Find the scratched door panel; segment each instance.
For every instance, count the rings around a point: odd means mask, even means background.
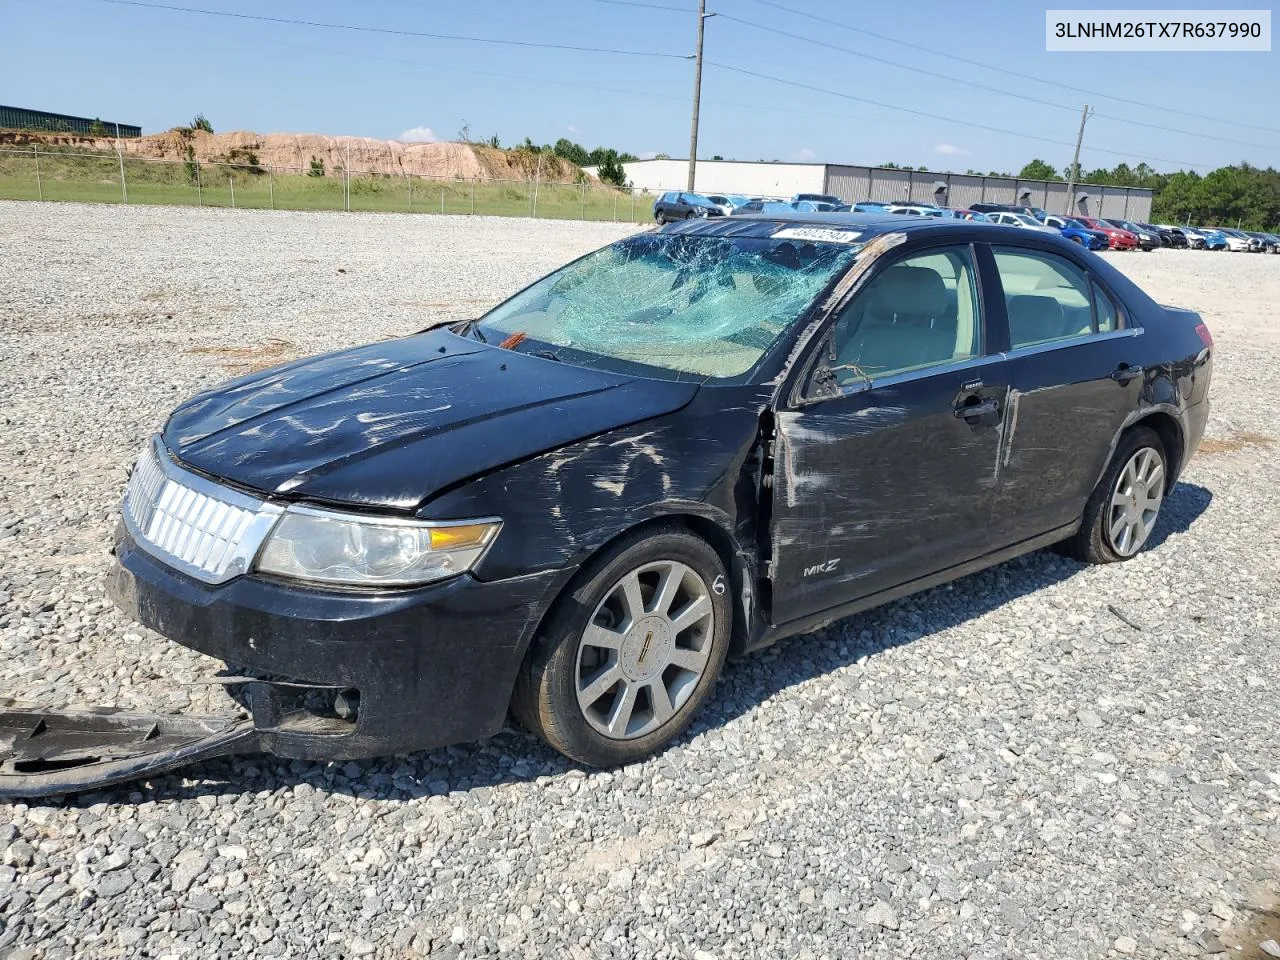
[[[977,556],[991,549],[989,519],[997,482],[1002,416],[1007,388],[1004,360],[993,358],[964,370],[927,374],[779,414],[775,458],[773,532],[775,621],[783,622],[866,596]],[[999,411],[971,423],[955,415],[956,404],[969,395],[996,400]]]
[[[1144,379],[1140,376],[1122,383],[1111,377],[1121,362],[1133,362],[1132,347],[1135,337],[1093,337],[1026,356],[1012,355],[1009,360],[1010,393],[1000,483],[993,516],[1003,538],[1012,541],[1037,535],[1078,519],[1105,465],[1111,443],[1129,413],[1136,408]]]

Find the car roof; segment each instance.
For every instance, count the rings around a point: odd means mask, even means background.
[[[912,237],[941,237],[946,231],[954,235],[957,242],[983,241],[999,243],[1008,241],[1024,246],[1031,231],[1022,228],[944,217],[845,212],[778,212],[739,214],[731,218],[699,218],[681,221],[663,227],[661,232],[710,236],[770,238],[782,227],[809,226],[819,228],[857,230],[859,242],[866,242],[881,234],[905,233]],[[1079,249],[1058,234],[1036,233],[1037,237],[1072,250]]]

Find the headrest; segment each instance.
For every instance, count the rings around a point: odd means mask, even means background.
[[[1073,285],[1064,277],[1055,273],[1052,275],[1046,275],[1039,278],[1035,285],[1034,289],[1040,290],[1045,289],[1058,289],[1069,288]]]
[[[867,309],[870,314],[881,316],[905,315],[932,318],[941,316],[947,312],[949,303],[943,279],[937,271],[926,267],[892,266],[875,280],[870,295]]]
[[[1032,295],[1017,295],[1007,299],[1007,308],[1010,325],[1049,331],[1049,335],[1055,335],[1063,321],[1063,312],[1059,301],[1052,297]]]

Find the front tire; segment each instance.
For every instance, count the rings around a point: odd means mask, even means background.
[[[1080,530],[1065,545],[1069,554],[1084,562],[1099,564],[1122,561],[1135,556],[1146,544],[1158,520],[1168,474],[1168,465],[1163,443],[1155,430],[1138,425],[1123,433],[1108,467],[1086,505]]]
[[[733,614],[724,566],[715,549],[686,530],[674,525],[643,531],[625,538],[586,566],[575,585],[557,600],[521,670],[512,701],[513,711],[522,724],[569,758],[593,766],[617,766],[647,757],[679,735],[714,687],[728,650]]]

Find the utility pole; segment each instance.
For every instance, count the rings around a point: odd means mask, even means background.
[[[1067,195],[1067,209],[1063,212],[1068,216],[1072,216],[1074,212],[1076,187],[1079,175],[1079,156],[1086,122],[1090,114],[1090,106],[1086,104],[1083,109],[1068,180]]]
[[[122,202],[127,205],[128,201],[127,188],[122,148],[120,143],[119,126],[118,122],[115,123],[116,133],[116,146],[118,155],[120,179],[122,194]]]
[[[699,0],[695,62],[695,71],[689,158],[688,163],[687,190],[692,193],[695,188],[695,175],[699,122],[700,94],[703,57],[703,47],[705,19],[716,14],[705,14],[705,0]]]

